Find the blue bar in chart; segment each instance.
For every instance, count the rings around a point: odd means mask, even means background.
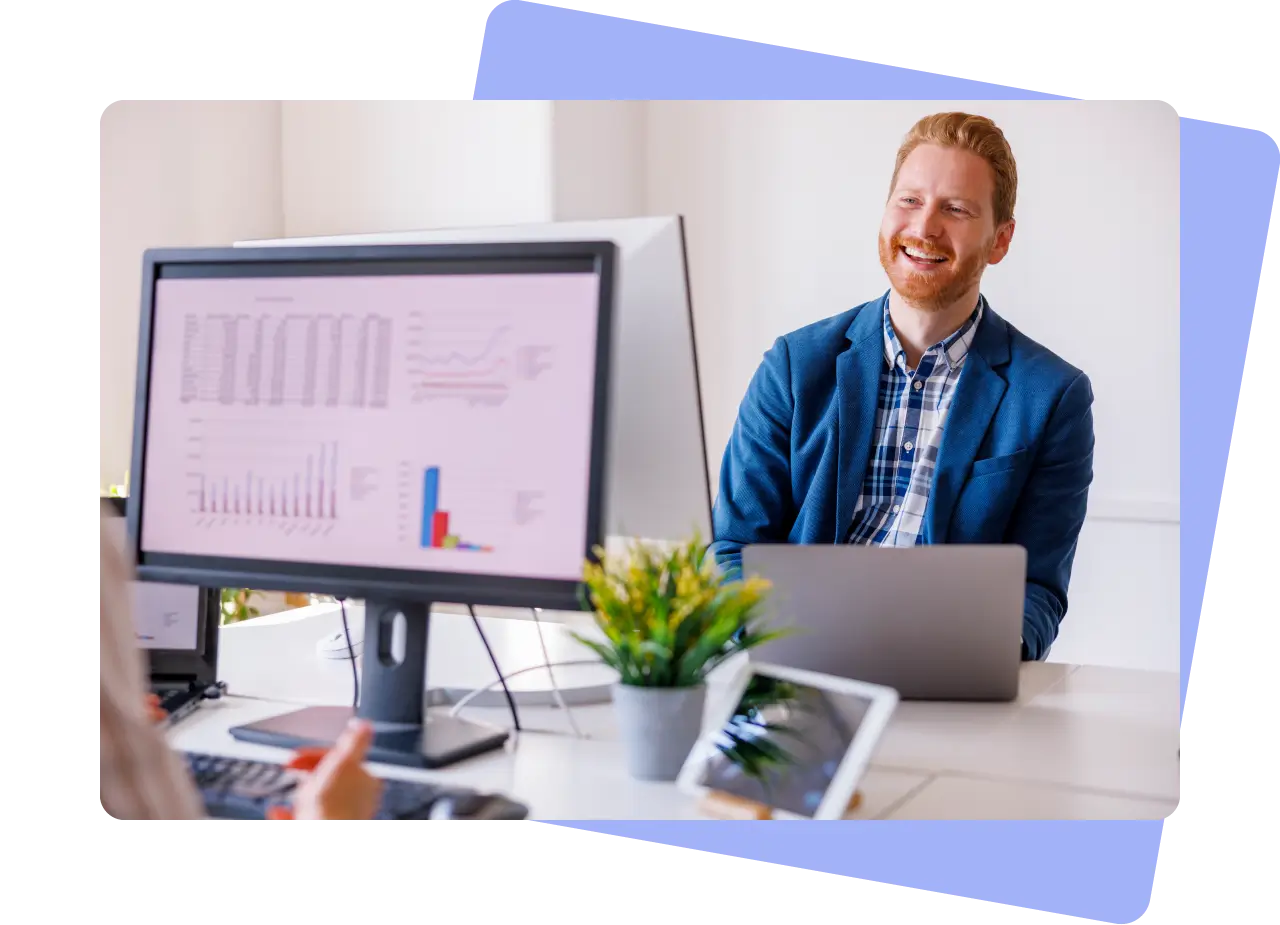
[[[424,470],[423,506],[420,543],[423,548],[430,548],[433,544],[433,528],[439,501],[439,467],[431,467]]]

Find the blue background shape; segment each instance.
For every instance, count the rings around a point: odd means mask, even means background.
[[[1059,96],[809,52],[512,0],[495,7],[487,22],[474,94],[475,99],[1065,99]]]
[[[620,822],[565,823],[583,829],[1111,922],[1133,922],[1149,903],[1163,823],[1159,821],[957,822]],[[511,0],[496,8],[488,19],[474,95],[478,99],[1069,99],[1058,96]],[[1183,705],[1276,181],[1280,152],[1267,135],[1251,130],[1181,119],[1181,534],[1181,689]],[[1218,181],[1225,175],[1250,196],[1224,196]]]

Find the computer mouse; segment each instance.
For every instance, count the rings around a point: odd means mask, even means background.
[[[351,658],[353,653],[358,659],[362,652],[362,638],[355,633],[351,633],[350,648],[348,648],[347,635],[341,629],[322,637],[316,644],[317,655],[322,658],[343,660]]]

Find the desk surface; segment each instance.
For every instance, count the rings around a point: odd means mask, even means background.
[[[1176,808],[1179,782],[1179,687],[1177,674],[1032,662],[1023,666],[1019,698],[1010,704],[900,703],[859,787],[865,799],[853,819],[1159,819]],[[679,792],[673,784],[636,781],[628,777],[610,703],[572,708],[584,738],[575,737],[564,712],[552,706],[526,706],[519,709],[525,730],[504,749],[434,772],[378,765],[382,776],[447,782],[507,793],[531,806],[532,818],[548,820],[700,819],[696,800]],[[315,657],[312,643],[329,627],[329,614],[315,612],[258,625],[226,628],[220,646],[220,673],[236,695],[212,702],[176,726],[168,737],[178,749],[280,761],[285,752],[233,740],[229,728],[289,710],[300,704],[350,703],[350,663]],[[508,728],[510,719],[505,707],[468,708],[462,715]],[[554,658],[582,656],[569,640],[548,641]],[[502,635],[503,620],[485,621],[490,637]],[[510,669],[500,640],[495,646],[505,671]],[[431,657],[432,669],[446,655]]]

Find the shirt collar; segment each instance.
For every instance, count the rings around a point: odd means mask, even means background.
[[[976,336],[978,326],[985,307],[985,297],[980,295],[977,306],[962,326],[942,341],[925,351],[925,356],[941,353],[939,361],[949,372],[963,362]],[[883,317],[885,357],[891,367],[906,369],[905,351],[898,338],[892,324],[889,309],[889,300],[885,298]]]

